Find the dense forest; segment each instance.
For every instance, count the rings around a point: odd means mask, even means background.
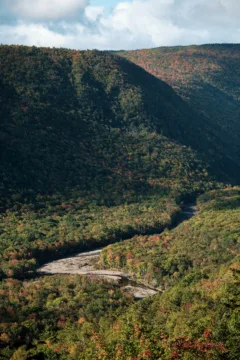
[[[198,113],[204,133],[210,134],[218,141],[219,145],[218,151],[221,153],[223,149],[227,149],[230,162],[227,171],[238,179],[237,183],[239,183],[240,143],[239,144],[240,128],[240,69],[239,65],[240,57],[240,44],[210,44],[212,45],[193,46],[165,47],[135,51],[121,52],[118,54],[130,60],[173,87],[178,94],[190,107],[194,111]]]
[[[160,293],[152,298],[135,303],[132,297],[121,288],[108,283],[75,275],[47,276],[27,282],[10,278],[3,281],[0,288],[1,300],[0,316],[3,320],[0,326],[1,336],[1,359],[92,359],[96,360],[115,359],[192,359],[238,359],[240,350],[239,333],[240,324],[239,301],[240,277],[239,248],[240,188],[233,188],[204,194],[199,198],[198,205],[201,211],[195,218],[185,222],[173,231],[165,231],[162,235],[135,238],[109,247],[104,252],[101,260],[106,266],[127,267],[138,276],[160,288]]]
[[[3,212],[1,219],[1,277],[23,274],[27,269],[32,271],[46,259],[61,256],[76,249],[80,250],[138,234],[162,228],[171,223],[178,209],[177,205],[184,196],[198,193],[217,185],[208,163],[204,162],[204,156],[187,146],[168,138],[165,134],[172,133],[173,137],[179,132],[182,121],[187,121],[188,108],[171,88],[128,61],[112,55],[94,51],[81,52],[20,47],[0,47],[2,80],[1,133],[1,162],[2,182],[1,200]]]
[[[0,359],[25,360],[35,359],[130,360],[160,359],[211,360],[218,359],[239,360],[240,315],[239,310],[240,190],[238,186],[240,178],[238,102],[238,47],[224,46],[165,48],[116,54],[111,52],[79,51],[18,46],[0,46],[0,340]],[[39,276],[37,270],[41,264],[79,252],[105,247],[96,268],[123,270],[139,283],[147,284],[157,290],[159,294],[139,302],[119,284],[108,282],[91,276],[67,275]],[[196,215],[178,225],[184,204],[196,202],[198,210]],[[231,65],[227,68],[224,62],[228,57]],[[211,82],[211,95],[206,89]],[[223,99],[216,96],[221,90]]]

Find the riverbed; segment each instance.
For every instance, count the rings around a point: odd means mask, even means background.
[[[37,270],[39,275],[60,274],[78,274],[84,276],[89,276],[103,279],[118,284],[124,288],[124,291],[131,293],[136,299],[141,299],[152,296],[161,291],[133,280],[130,275],[116,270],[112,270],[96,269],[95,266],[98,262],[102,249],[96,249],[95,251],[91,251],[78,254],[72,257],[65,258],[45,264]],[[195,204],[189,204],[184,206],[179,220],[175,227],[179,226],[180,223],[189,219],[199,213]]]

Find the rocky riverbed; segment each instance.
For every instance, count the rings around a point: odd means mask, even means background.
[[[97,278],[101,278],[114,283],[121,285],[122,283],[126,284],[124,287],[124,291],[131,293],[135,298],[140,299],[154,295],[159,291],[144,285],[139,284],[133,281],[128,275],[124,273],[119,271],[109,270],[96,270],[94,266],[98,261],[100,256],[101,250],[97,250],[93,251],[79,254],[73,257],[58,260],[47,264],[38,269],[38,273],[42,275],[53,274],[77,274],[85,276],[93,276]]]
[[[81,253],[74,256],[66,258],[51,262],[42,266],[38,270],[39,275],[56,274],[77,274],[85,276],[93,276],[97,278],[101,278],[114,283],[124,286],[124,290],[130,293],[137,299],[141,299],[152,296],[158,293],[160,290],[152,288],[137,282],[132,279],[129,275],[124,273],[120,271],[112,270],[96,269],[95,266],[99,260],[102,249],[98,249],[98,250]],[[194,204],[184,205],[181,215],[180,220],[176,226],[177,226],[182,222],[189,219],[195,215],[196,215],[198,211],[196,206]]]

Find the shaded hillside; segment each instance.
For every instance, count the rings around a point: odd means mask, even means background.
[[[220,153],[222,147],[235,166],[235,175],[233,169],[227,169],[239,180],[240,148],[239,138],[240,131],[240,45],[222,44],[224,45],[211,45],[180,47],[167,47],[118,53],[122,56],[127,58],[142,67],[150,73],[172,86],[177,92],[190,106],[195,111],[201,116],[202,125],[206,130],[211,131],[221,144],[219,148]],[[199,135],[205,141],[203,134],[200,131]]]
[[[200,130],[199,119],[170,87],[128,61],[110,54],[94,51],[81,52],[64,50],[0,46],[1,83],[0,104],[1,171],[2,175],[1,182],[2,193],[29,190],[42,193],[60,191],[80,186],[81,191],[99,190],[100,194],[110,193],[109,188],[115,193],[117,183],[120,194],[128,190],[144,189],[149,186],[147,178],[164,178],[177,171],[179,160],[185,175],[176,175],[179,179],[190,173],[196,173],[196,164],[188,165],[190,157],[197,159],[195,154],[189,156],[186,152],[192,153],[184,147],[180,147],[162,136],[167,136],[184,145],[193,145],[212,155],[216,164],[215,169],[220,174],[222,163],[219,158],[214,139],[210,133],[205,135],[205,142],[200,141],[196,133]],[[147,139],[149,133],[154,131],[161,135],[161,150],[156,150],[156,135]],[[168,168],[170,149],[176,149],[176,161],[172,168]],[[148,143],[146,149],[142,149],[143,143]]]

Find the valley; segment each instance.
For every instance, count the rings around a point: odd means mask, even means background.
[[[92,278],[100,278],[117,284],[123,286],[124,283],[124,291],[130,292],[135,299],[141,299],[158,294],[159,290],[147,286],[140,282],[136,282],[130,275],[114,270],[106,270],[102,269],[97,266],[101,253],[104,249],[100,249],[84,253],[81,253],[72,257],[58,260],[44,265],[37,270],[39,275],[60,274],[76,274],[85,276],[89,276]],[[186,204],[182,207],[182,211],[179,215],[175,227],[179,225],[180,223],[189,219],[197,214],[197,207],[193,204]]]
[[[85,51],[0,45],[0,352],[0,360],[238,360],[240,351],[239,331],[240,245],[239,74],[240,46],[228,44],[165,48],[120,52],[89,50]]]

